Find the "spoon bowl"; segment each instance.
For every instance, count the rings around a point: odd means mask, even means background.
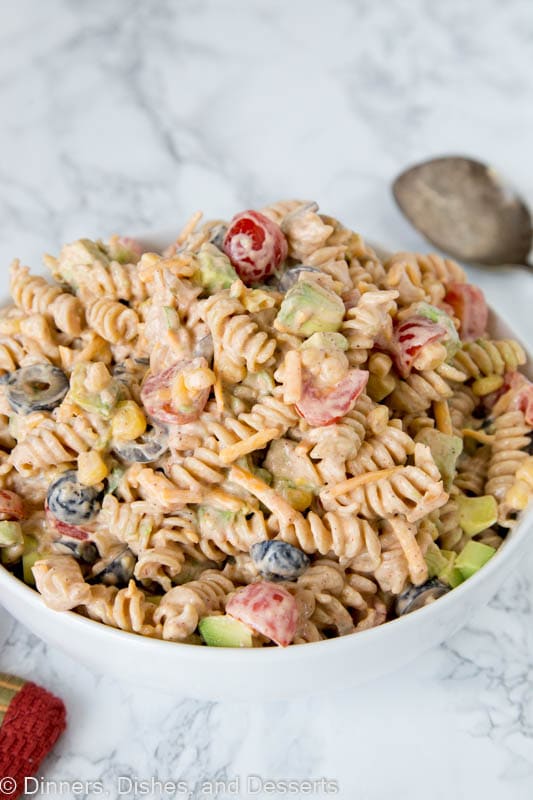
[[[432,159],[410,167],[397,177],[393,185],[393,194],[400,209],[410,221],[431,243],[460,260],[488,265],[517,264],[526,265],[532,242],[532,220],[530,212],[523,199],[506,184],[492,167],[471,158],[452,156]]]

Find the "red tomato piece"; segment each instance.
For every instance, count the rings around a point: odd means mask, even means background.
[[[246,285],[260,282],[272,274],[287,257],[288,247],[286,239],[279,226],[260,212],[249,210],[236,215],[232,220],[224,237],[223,248],[239,276]]]
[[[296,406],[296,411],[310,424],[316,427],[332,424],[343,417],[353,406],[357,398],[365,388],[370,374],[366,370],[350,369],[344,379],[340,381],[338,385],[329,391],[324,391],[317,387],[309,371],[303,370],[303,376],[301,397]]]
[[[530,383],[521,389],[513,401],[513,405],[524,413],[526,425],[533,426],[533,384]]]
[[[191,360],[185,359],[178,362],[161,372],[152,375],[145,381],[141,391],[141,399],[148,414],[156,421],[169,424],[182,424],[196,420],[204,408],[210,393],[209,387],[200,391],[192,398],[189,406],[180,408],[174,403],[171,393],[173,382],[178,374],[186,369],[195,369],[208,366],[206,359],[202,357]]]
[[[422,316],[417,315],[402,322],[394,328],[393,345],[393,354],[397,368],[402,377],[407,377],[410,373],[413,361],[425,345],[446,337],[447,332],[444,327]]]
[[[13,519],[18,520],[23,519],[26,515],[23,502],[19,495],[12,491],[8,490],[0,490],[0,519]]]
[[[90,534],[86,529],[70,524],[64,522],[56,518],[50,511],[46,503],[45,508],[46,518],[50,525],[56,530],[60,537],[67,537],[76,539],[82,541],[88,539]]]
[[[510,405],[511,408],[517,409],[523,412],[525,417],[525,421],[527,425],[533,426],[533,384],[523,374],[516,372],[506,373],[505,380],[505,384],[512,393],[512,399]]]
[[[242,622],[273,641],[280,646],[288,646],[294,638],[296,632],[298,620],[298,608],[294,598],[283,586],[267,581],[250,584],[236,592],[229,600],[226,607],[226,613]]]
[[[463,341],[473,340],[480,337],[486,331],[488,320],[488,307],[483,293],[479,287],[466,283],[451,283],[443,302],[452,307],[456,316],[460,321],[460,336]]]

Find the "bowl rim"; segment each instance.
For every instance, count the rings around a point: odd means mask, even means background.
[[[173,648],[186,659],[204,658],[225,663],[244,659],[250,660],[277,661],[309,657],[309,647],[313,646],[313,652],[324,657],[329,653],[339,655],[353,646],[354,641],[368,641],[385,636],[390,627],[406,629],[418,624],[423,615],[437,614],[453,603],[460,602],[461,598],[486,583],[505,561],[509,561],[526,538],[529,528],[533,528],[533,503],[521,515],[515,528],[510,529],[508,536],[492,558],[475,574],[434,602],[403,616],[395,618],[375,627],[345,635],[315,642],[308,642],[298,646],[251,648],[210,647],[154,638],[123,630],[86,617],[73,611],[58,612],[46,606],[40,594],[0,564],[0,586],[32,606],[38,613],[43,614],[55,625],[64,621],[81,635],[84,630],[136,648],[150,648],[155,653],[157,648],[163,648],[161,652],[170,653]],[[130,235],[151,247],[156,242],[160,249],[176,239],[176,229],[144,229]],[[491,321],[497,320],[510,330],[516,340],[520,340],[505,319],[489,306]],[[389,252],[377,243],[371,243],[373,247],[381,249],[384,253]],[[533,358],[527,347],[524,347],[529,360]],[[5,302],[0,297],[0,308]]]

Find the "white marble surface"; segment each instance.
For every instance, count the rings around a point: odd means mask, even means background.
[[[95,0],[91,2],[21,0],[0,3],[0,258],[4,269],[15,254],[36,266],[41,254],[74,237],[178,226],[192,209],[222,216],[275,198],[295,195],[320,200],[322,207],[378,241],[405,249],[424,246],[393,207],[388,182],[405,165],[431,154],[466,152],[494,162],[533,200],[533,172],[529,169],[533,115],[531,64],[533,20],[529,1],[463,0],[394,2],[294,0],[217,0]],[[339,796],[353,800],[481,798],[488,800],[529,800],[533,792],[533,592],[528,561],[487,609],[468,620],[464,631],[405,670],[346,697],[333,685],[311,698],[274,706],[254,705],[207,704],[145,691],[90,673],[14,624],[0,655],[0,667],[37,680],[63,696],[69,710],[69,729],[41,771],[48,780],[100,781],[108,797],[119,796],[118,775],[188,781],[192,797],[201,797],[199,781],[241,777],[240,792],[220,793],[218,797],[247,797],[244,775],[257,773],[266,779],[322,777],[339,782]],[[524,338],[532,339],[533,280],[524,272],[502,273],[483,281],[494,304],[509,315]],[[97,797],[99,785],[81,793],[64,791],[61,797]]]

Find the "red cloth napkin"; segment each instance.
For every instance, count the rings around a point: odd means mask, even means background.
[[[9,675],[0,673],[0,800],[13,800],[24,792],[24,779],[35,774],[44,758],[53,746],[65,728],[66,724],[66,710],[63,702],[46,690],[31,682]]]

